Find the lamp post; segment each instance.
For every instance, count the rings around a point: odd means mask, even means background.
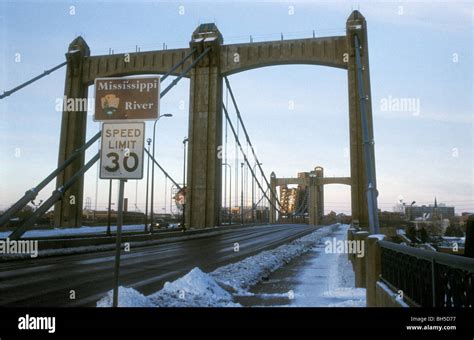
[[[252,220],[254,224],[255,222],[255,185],[255,177],[254,175],[252,178],[252,199]],[[257,165],[261,165],[264,163],[255,163],[253,167],[253,174],[255,175],[255,168]]]
[[[183,205],[183,210],[182,223],[183,231],[186,229],[185,224],[185,216],[186,196],[186,171],[186,144],[189,140],[186,136],[183,140],[183,185],[184,195],[185,199]]]
[[[154,232],[153,231],[154,214],[153,210],[154,200],[154,173],[155,165],[153,161],[152,165],[152,169],[151,190],[151,202],[150,213],[151,217],[150,224],[150,233]],[[153,133],[153,144],[152,155],[154,160],[155,158],[155,151],[156,137],[155,139],[156,131],[156,125],[158,121],[160,118],[165,117],[172,117],[172,114],[164,114],[159,116],[157,120],[154,122]]]
[[[167,200],[167,177],[166,175],[164,176],[165,184],[164,201],[164,210],[166,216],[167,213],[167,204],[166,206]]]
[[[149,187],[149,178],[150,162],[150,158],[148,155],[147,168],[147,172],[146,191],[146,196],[145,211],[145,215],[144,232],[147,233],[148,229],[148,207]],[[150,148],[152,140],[153,139],[149,138],[147,139],[148,149],[148,153],[150,153]]]
[[[229,224],[233,223],[232,222],[232,206],[231,202],[232,192],[232,169],[231,165],[227,163],[223,163],[222,165],[230,167],[229,168],[229,180],[230,184],[229,189],[229,203],[228,207],[229,219]],[[227,183],[226,182],[225,185],[225,189],[227,185]],[[224,199],[224,203],[226,200],[226,196]]]
[[[241,209],[240,210],[241,214],[241,224],[244,224],[244,219],[243,202],[243,184],[244,186],[243,179],[244,179],[243,172],[244,163],[242,161],[241,166]]]

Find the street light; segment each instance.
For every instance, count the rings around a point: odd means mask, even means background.
[[[150,162],[150,158],[148,155],[147,169],[147,173],[146,190],[146,195],[145,214],[145,221],[144,232],[147,233],[148,229],[148,207],[149,187],[149,178]],[[150,148],[152,140],[153,139],[149,138],[147,139],[148,149],[148,154],[149,156],[150,150]]]
[[[154,195],[154,173],[155,165],[153,161],[152,167],[152,171],[151,190],[151,203],[150,212],[151,218],[150,229],[150,233],[154,232],[153,231],[154,211],[153,213]],[[156,125],[158,121],[160,118],[165,117],[172,117],[172,114],[164,114],[159,116],[157,120],[154,122],[153,133],[153,147],[152,154],[154,161],[155,159],[155,152],[156,136],[155,138],[156,130]]]
[[[229,168],[229,180],[230,184],[229,189],[229,203],[228,208],[229,220],[229,224],[233,223],[232,222],[232,206],[231,202],[232,192],[232,169],[231,165],[227,163],[223,163],[222,165],[230,167]],[[227,183],[225,183],[225,190],[227,186]],[[226,201],[226,197],[224,197],[224,202]]]
[[[254,176],[252,178],[252,220],[254,224],[255,222],[255,207],[256,209],[254,202],[255,204],[255,168],[257,165],[261,165],[260,166],[264,163],[255,163],[253,167],[253,172]]]
[[[183,232],[185,229],[185,215],[186,195],[186,182],[185,184],[186,176],[186,143],[188,143],[189,139],[186,137],[184,137],[183,142],[183,188],[182,188],[184,192],[183,192],[185,199],[183,205],[183,209],[182,224]]]
[[[241,166],[241,212],[241,224],[244,224],[244,220],[243,203],[243,184],[244,186],[243,179],[244,179],[243,172],[244,163],[242,161]]]

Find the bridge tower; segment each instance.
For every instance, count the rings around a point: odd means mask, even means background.
[[[215,24],[202,24],[193,32],[190,48],[196,48],[196,57],[208,48],[212,49],[206,56],[191,72],[189,111],[188,156],[187,185],[185,213],[186,225],[191,228],[213,227],[220,224],[221,192],[222,181],[221,176],[222,161],[219,150],[222,144],[222,78],[220,70],[220,48],[223,42],[222,36]]]
[[[318,203],[316,211],[317,217],[319,221],[320,222],[321,222],[324,216],[324,187],[323,182],[322,184],[320,180],[324,177],[324,169],[320,166],[316,166],[318,167],[315,167],[314,171],[316,178],[316,187],[317,201]]]
[[[309,224],[317,225],[321,223],[324,216],[324,183],[321,181],[324,177],[324,171],[321,166],[317,166],[314,170],[310,172],[309,177],[309,185],[307,189],[309,190]]]
[[[88,91],[88,85],[83,82],[83,71],[84,59],[90,55],[90,49],[85,41],[82,37],[78,37],[70,43],[66,57],[68,62],[67,65],[64,96],[69,100],[71,99],[75,102],[84,104],[87,103]],[[83,146],[85,142],[87,117],[87,105],[74,105],[74,109],[78,109],[81,111],[71,111],[66,104],[63,109],[62,117],[58,161],[58,166],[62,164],[75,150]],[[80,227],[82,223],[83,183],[83,176],[68,190],[64,194],[63,199],[57,202],[54,209],[54,227]],[[60,188],[68,179],[84,165],[84,153],[58,175],[56,182],[56,188]]]
[[[351,186],[351,206],[353,222],[357,223],[364,228],[368,228],[367,181],[366,174],[366,163],[364,157],[364,147],[362,133],[360,105],[360,100],[365,100],[367,115],[369,136],[369,140],[372,145],[371,150],[371,154],[372,164],[368,164],[367,166],[371,167],[375,179],[375,158],[373,144],[373,129],[370,78],[368,49],[367,36],[367,25],[364,16],[358,11],[353,11],[349,17],[346,24],[347,50],[348,58],[349,119],[350,141],[350,159],[351,177],[352,181]],[[364,91],[367,98],[360,99],[358,94],[356,61],[354,47],[354,38],[355,34],[359,37],[360,45],[361,60],[363,67],[363,75]]]

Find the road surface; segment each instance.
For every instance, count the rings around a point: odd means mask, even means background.
[[[160,290],[165,282],[174,280],[188,272],[196,266],[207,272],[227,264],[255,254],[264,250],[273,248],[305,235],[317,229],[315,226],[287,224],[283,225],[270,225],[230,230],[224,233],[203,238],[183,240],[133,249],[127,253],[121,253],[120,285],[133,288],[146,295]],[[92,306],[112,288],[115,250],[90,253],[13,261],[0,263],[0,306],[38,306],[51,307],[74,306]],[[234,251],[235,242],[239,243],[239,252]],[[69,298],[75,293],[75,299]]]

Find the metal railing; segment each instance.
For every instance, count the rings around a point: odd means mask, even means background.
[[[378,241],[381,248],[381,280],[386,283],[397,291],[401,291],[405,297],[416,305],[424,307],[474,307],[474,259],[461,256],[429,251],[385,241]]]

